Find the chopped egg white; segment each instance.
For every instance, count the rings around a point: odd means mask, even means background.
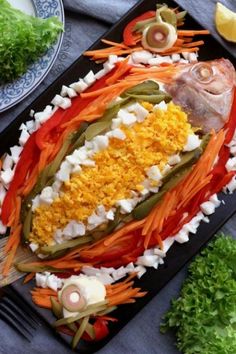
[[[0,175],[0,179],[4,185],[7,185],[5,186],[9,185],[9,184],[12,180],[14,176],[14,171],[11,169],[6,169],[6,170],[1,172]]]
[[[186,144],[183,150],[183,151],[188,152],[186,151],[191,151],[199,147],[201,143],[201,141],[198,136],[199,135],[194,134],[190,134],[188,137],[188,139]]]
[[[142,105],[138,103],[136,103],[129,105],[127,108],[128,112],[133,113],[135,114],[137,118],[137,122],[143,122],[148,115],[149,113]]]
[[[3,159],[2,169],[5,170],[12,169],[14,162],[12,156],[11,156],[8,154],[7,153]]]
[[[173,63],[175,63],[179,61],[181,57],[180,54],[176,53],[171,55],[171,60],[172,58]]]
[[[15,164],[18,162],[19,158],[20,155],[23,149],[23,147],[22,146],[18,146],[16,145],[10,148],[11,154],[11,156]]]
[[[117,128],[113,130],[112,131],[107,133],[107,136],[110,138],[115,138],[121,140],[125,140],[126,136],[125,134],[121,129]]]
[[[168,159],[168,164],[171,165],[171,166],[176,164],[180,162],[181,160],[180,156],[177,154],[170,156],[169,161]]]
[[[136,116],[133,114],[128,112],[128,110],[121,108],[118,113],[118,118],[120,118],[123,124],[129,126],[133,125],[137,120]]]
[[[53,187],[47,186],[42,191],[39,197],[39,202],[42,204],[50,205],[53,201],[54,199],[58,197],[58,193],[54,192],[52,188]]]
[[[134,63],[135,64],[148,64],[150,59],[153,58],[153,54],[150,52],[146,50],[142,50],[140,51],[136,51],[131,54],[132,60]]]
[[[236,157],[232,157],[234,158],[229,158],[226,164],[226,168],[228,172],[232,171],[236,171]]]
[[[34,116],[35,120],[41,124],[45,123],[52,115],[56,110],[57,109],[56,106],[53,110],[53,107],[51,105],[47,105],[43,111],[35,113]],[[35,122],[32,120],[26,123],[27,127],[28,130],[30,134],[35,130]],[[29,122],[32,122],[32,125],[31,123],[27,125]]]
[[[111,62],[107,61],[103,64],[103,67],[105,71],[106,74],[110,72],[111,70],[115,68],[115,65],[110,63]]]
[[[76,91],[78,94],[83,92],[84,91],[88,88],[88,86],[83,79],[78,79],[80,80],[69,85],[69,87]]]
[[[22,146],[24,146],[28,139],[29,139],[30,135],[27,131],[23,129],[21,132],[21,134],[19,140],[19,144]]]
[[[80,222],[75,222],[77,221],[73,220],[69,222],[63,230],[62,233],[64,237],[65,240],[69,240],[75,238],[79,236],[84,236],[85,234],[85,226],[84,224]]]
[[[111,54],[110,56],[109,54],[108,61],[111,65],[116,64],[118,60],[118,56],[116,55]]]
[[[96,80],[96,78],[92,70],[90,70],[86,76],[83,78],[85,79],[83,79],[85,83],[89,86],[93,84]]]
[[[3,224],[1,220],[0,221],[0,234],[3,235],[6,233],[7,229],[8,228],[4,225]]]
[[[3,184],[0,183],[0,206],[1,206],[6,195],[7,191],[3,185]]]
[[[232,194],[236,189],[236,176],[233,176],[233,177],[229,183],[224,187],[224,191],[225,193],[229,192],[227,193]]]
[[[105,69],[102,69],[95,74],[95,78],[98,80],[102,78],[102,77],[106,75],[106,73]]]
[[[153,165],[155,166],[150,167],[148,171],[147,170],[146,174],[149,178],[150,179],[157,182],[161,180],[162,179],[162,175],[158,167],[159,166]]]
[[[68,96],[69,98],[73,98],[77,96],[77,94],[75,90],[73,88],[65,86],[66,85],[63,85],[61,90],[60,95],[63,97]]]
[[[213,214],[215,211],[216,206],[215,205],[214,203],[210,201],[205,201],[207,202],[202,203],[200,206],[201,209],[204,214],[209,215]]]
[[[35,280],[36,278],[36,285],[39,287],[43,288],[47,288],[47,287],[55,291],[56,291],[62,287],[63,283],[63,282],[60,278],[53,274],[50,274],[49,272],[46,272],[42,273],[36,273]]]

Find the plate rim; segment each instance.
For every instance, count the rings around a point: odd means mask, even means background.
[[[31,86],[29,90],[24,93],[18,98],[17,98],[7,105],[1,108],[0,106],[0,113],[2,113],[13,107],[19,103],[36,90],[36,89],[42,82],[49,73],[57,58],[60,51],[64,36],[64,31],[62,31],[59,36],[56,43],[54,43],[55,49],[56,47],[55,52],[52,58],[48,67],[39,79],[39,80],[34,83],[33,86]],[[63,26],[64,28],[65,26],[65,13],[64,9],[63,2],[62,0],[54,0],[57,1],[60,8],[61,22],[62,20]],[[36,15],[37,13],[37,7],[35,3],[35,0],[30,0],[35,10]],[[31,71],[31,68],[29,67],[26,73],[22,75],[20,78],[24,76],[26,74]],[[33,65],[35,64],[39,61],[35,61],[37,62],[30,64]],[[0,85],[0,90],[1,92],[1,87],[4,85]],[[41,57],[43,58],[45,54]]]

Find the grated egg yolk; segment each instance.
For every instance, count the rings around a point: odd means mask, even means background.
[[[108,210],[115,205],[118,200],[129,198],[131,197],[131,191],[139,191],[143,189],[141,183],[146,179],[146,172],[151,166],[157,165],[161,171],[166,164],[170,155],[175,154],[181,151],[186,143],[188,135],[192,132],[190,124],[187,121],[187,116],[180,108],[171,102],[167,105],[167,110],[155,109],[148,103],[143,103],[143,106],[150,112],[142,123],[135,123],[132,127],[122,126],[121,128],[126,136],[126,140],[121,140],[114,138],[109,138],[109,145],[106,149],[95,154],[93,158],[96,164],[94,167],[90,167],[82,166],[82,171],[78,174],[73,174],[68,182],[64,183],[62,187],[60,197],[55,200],[50,206],[42,205],[36,209],[33,217],[32,230],[30,237],[30,242],[34,242],[40,245],[50,244],[53,240],[54,232],[58,229],[62,229],[72,220],[80,221],[86,223],[87,218],[95,211],[98,205],[103,205]]]

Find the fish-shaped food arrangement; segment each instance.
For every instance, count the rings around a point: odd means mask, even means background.
[[[8,255],[2,269],[3,276],[7,276],[20,244],[24,244],[38,258],[31,262],[15,261],[18,271],[27,273],[26,280],[35,279],[36,284],[31,296],[35,304],[52,310],[56,318],[55,326],[58,330],[73,336],[73,348],[81,339],[88,340],[99,340],[109,334],[108,322],[114,320],[109,314],[121,304],[130,304],[146,294],[145,290],[135,286],[134,277],[141,278],[151,266],[157,270],[165,261],[166,253],[174,242],[183,243],[188,241],[191,233],[196,233],[201,222],[209,222],[208,218],[221,203],[216,194],[223,189],[231,194],[236,188],[236,134],[235,69],[228,59],[220,59],[206,62],[198,61],[196,55],[184,59],[175,54],[163,63],[156,64],[157,56],[145,51],[135,52],[133,56],[125,58],[111,56],[102,69],[95,74],[91,71],[82,79],[68,86],[63,86],[62,90],[42,112],[35,113],[33,119],[21,125],[20,130],[19,146],[11,147],[1,161],[1,175],[0,196],[1,214],[0,233],[10,232],[5,249]],[[154,65],[149,64],[152,58]]]
[[[202,128],[203,132],[208,132],[212,129],[219,131],[225,124],[228,121],[231,109],[233,99],[235,82],[235,71],[233,66],[229,60],[225,59],[221,59],[210,62],[200,62],[194,65],[184,66],[182,70],[178,73],[173,81],[170,85],[166,85],[166,90],[172,97],[174,103],[181,106],[188,115],[189,122],[194,125]]]

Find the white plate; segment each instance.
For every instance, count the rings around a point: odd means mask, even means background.
[[[11,83],[0,85],[0,113],[8,109],[18,103],[31,93],[39,85],[49,72],[59,52],[63,37],[63,33],[61,33],[58,38],[57,42],[49,49],[45,55],[41,57],[38,61],[31,65],[26,73],[18,79]],[[64,23],[64,12],[62,0],[8,0],[12,5],[28,14],[44,18],[56,16]]]

